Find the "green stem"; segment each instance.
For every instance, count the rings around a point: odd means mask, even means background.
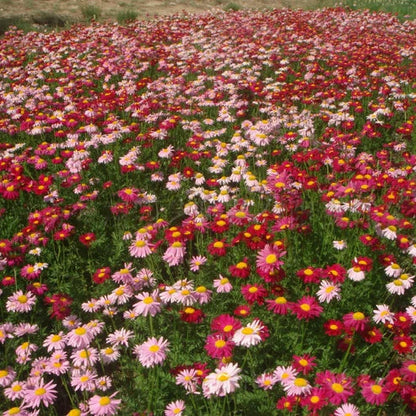
[[[342,372],[345,366],[347,359],[348,358],[352,347],[353,341],[353,336],[352,336],[348,346],[347,350],[344,355],[344,356],[338,369],[338,372]]]

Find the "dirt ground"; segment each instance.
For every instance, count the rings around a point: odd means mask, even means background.
[[[0,0],[0,17],[6,18],[18,16],[29,19],[35,16],[46,14],[56,15],[66,20],[75,21],[83,20],[83,10],[90,5],[100,9],[101,19],[115,20],[120,13],[132,12],[137,13],[137,18],[144,18],[148,16],[172,14],[183,12],[198,13],[210,10],[230,8],[253,9],[286,8],[308,8],[323,7],[329,3],[325,0],[204,0],[98,0],[94,1],[88,0]]]

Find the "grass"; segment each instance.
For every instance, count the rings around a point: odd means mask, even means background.
[[[137,19],[139,15],[139,13],[134,10],[128,10],[123,10],[117,13],[117,22],[120,24],[127,23],[133,21]]]
[[[102,14],[102,10],[98,7],[93,5],[86,5],[81,7],[81,13],[85,20],[90,21],[94,21],[99,20]]]

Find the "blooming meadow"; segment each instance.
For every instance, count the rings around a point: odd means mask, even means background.
[[[95,23],[60,32],[24,34],[14,28],[0,39],[0,362],[1,410],[4,415],[289,415],[409,415],[416,410],[416,364],[415,353],[416,293],[413,288],[416,265],[416,110],[416,21],[399,21],[392,15],[334,8],[315,11],[288,10],[224,12],[164,17],[129,24]]]

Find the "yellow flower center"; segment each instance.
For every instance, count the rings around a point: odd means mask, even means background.
[[[153,353],[155,353],[159,351],[160,349],[161,348],[157,345],[153,345],[149,347],[149,351]]]
[[[221,373],[218,377],[217,375],[217,380],[222,382],[226,381],[230,378],[229,375],[225,374],[226,373]]]
[[[105,397],[100,398],[99,402],[100,406],[107,406],[111,401],[109,397],[107,396],[103,396]]]
[[[270,254],[266,257],[265,262],[268,264],[272,264],[276,262],[277,260],[277,258],[275,254]]]
[[[226,345],[226,341],[222,340],[219,340],[215,341],[215,347],[218,348],[222,348]]]
[[[275,299],[275,303],[278,304],[286,304],[287,302],[286,298],[284,297],[280,297],[282,296],[278,297]]]
[[[87,332],[85,328],[81,327],[77,328],[76,328],[74,332],[76,333],[74,334],[81,336],[85,334]]]
[[[225,327],[224,325],[223,331],[226,332],[230,332],[233,328],[233,326],[231,325],[226,325]]]
[[[353,315],[353,319],[356,320],[363,320],[365,317],[363,313],[359,312],[355,312]]]
[[[23,304],[27,303],[28,299],[29,298],[25,295],[21,295],[17,297],[17,299],[19,303]]]
[[[372,386],[371,385],[371,389],[372,393],[377,395],[381,393],[382,391],[382,387],[380,385],[376,385],[376,384]]]
[[[311,308],[309,304],[304,303],[300,305],[300,307],[303,311],[308,312],[309,312]]]
[[[147,298],[146,296],[143,300],[144,303],[146,304],[150,304],[154,302],[153,298],[149,296]]]
[[[138,240],[135,242],[135,246],[139,248],[144,247],[146,244],[147,243],[143,240]]]
[[[413,373],[416,373],[416,364],[411,364],[406,368],[409,368],[407,369]]]
[[[6,377],[9,373],[7,370],[0,370],[0,379]]]
[[[245,335],[251,335],[254,331],[253,329],[249,327],[246,327],[242,329],[241,332]]]
[[[258,288],[254,286],[253,286],[249,288],[249,292],[252,293],[256,293],[258,290]]]
[[[39,388],[34,391],[34,393],[35,395],[40,396],[44,395],[46,393],[46,389],[42,387]]]
[[[344,390],[343,386],[339,383],[333,383],[331,387],[333,391],[335,391],[337,393],[342,393]]]
[[[294,385],[298,387],[303,387],[307,386],[308,383],[306,379],[302,378],[296,378],[294,381]]]

